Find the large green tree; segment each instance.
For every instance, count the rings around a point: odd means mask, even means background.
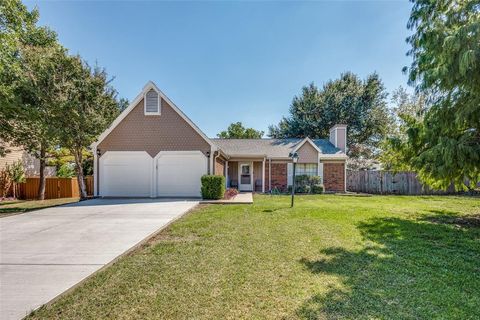
[[[237,122],[235,123],[231,123],[227,129],[228,130],[222,131],[218,134],[216,135],[220,138],[227,139],[258,139],[262,137],[264,133],[263,131],[252,129],[254,128],[245,128],[241,122]]]
[[[357,75],[348,72],[341,75],[339,79],[328,81],[321,89],[313,84],[303,87],[301,95],[295,96],[290,107],[290,115],[282,119],[278,125],[269,127],[269,136],[277,138],[305,137],[316,138],[324,138],[329,136],[329,131],[332,126],[340,123],[348,125],[348,142],[349,155],[354,158],[371,158],[376,156],[380,142],[389,129],[391,121],[386,102],[386,93],[382,82],[377,74],[372,74],[362,81]]]
[[[393,91],[391,100],[392,104],[391,113],[393,121],[390,132],[381,143],[381,152],[378,159],[381,163],[383,168],[387,170],[400,171],[412,171],[413,169],[410,164],[404,161],[402,155],[405,151],[400,148],[408,139],[407,131],[409,123],[413,121],[422,121],[427,108],[425,95],[418,93],[409,94],[405,88],[401,87]]]
[[[415,0],[408,25],[414,32],[407,40],[412,47],[408,54],[414,59],[412,65],[404,70],[409,72],[410,83],[416,86],[417,91],[422,92],[428,96],[429,108],[422,120],[411,118],[407,120],[407,139],[396,142],[402,156],[402,160],[416,170],[423,181],[435,188],[446,188],[453,182],[458,189],[473,188],[480,179],[480,1]]]
[[[81,199],[87,198],[84,180],[84,169],[85,151],[119,114],[121,106],[124,104],[124,100],[117,101],[117,91],[112,87],[105,71],[97,67],[92,68],[78,56],[65,56],[63,62],[63,68],[68,76],[68,83],[63,89],[63,99],[56,109],[53,117],[55,122],[56,131],[59,143],[63,147],[69,150],[74,159]]]
[[[56,57],[64,54],[63,50],[57,43],[56,34],[48,28],[37,26],[38,18],[38,10],[29,11],[19,0],[5,0],[0,2],[0,135],[0,139],[14,145],[21,145],[31,154],[40,159],[40,181],[38,193],[38,199],[44,199],[45,184],[44,171],[47,154],[47,150],[54,145],[55,140],[51,124],[51,114],[59,97],[58,95]]]

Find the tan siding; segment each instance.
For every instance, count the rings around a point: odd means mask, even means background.
[[[5,168],[6,164],[11,164],[19,160],[23,160],[24,154],[27,152],[24,152],[22,148],[14,147],[7,147],[7,150],[11,151],[9,152],[4,156],[6,157],[0,157],[0,170]]]
[[[299,156],[298,162],[301,163],[318,163],[318,151],[307,141],[301,146],[297,152]]]
[[[137,105],[113,130],[98,146],[102,154],[107,151],[145,151],[153,157],[161,151],[184,151],[199,150],[205,154],[210,151],[210,145],[164,100],[161,101],[162,107],[161,115],[144,115],[144,103],[142,99]]]
[[[0,170],[4,169],[7,164],[11,164],[15,162],[20,160],[23,164],[26,176],[29,177],[39,176],[39,171],[40,165],[39,160],[29,154],[21,147],[14,147],[7,145],[6,147],[10,152],[7,153],[5,157],[0,157]],[[46,166],[45,171],[45,176],[49,177],[56,175],[56,171],[55,167]]]
[[[228,164],[228,168],[229,184],[230,187],[230,181],[235,180],[237,183],[237,188],[238,186],[238,162],[236,161],[229,161]]]
[[[338,128],[337,131],[337,147],[344,151],[346,150],[346,146],[345,142],[346,138],[346,130],[343,128]]]
[[[262,162],[255,161],[257,162],[253,162],[253,171],[254,187],[256,192],[261,192],[262,190],[261,179],[262,181]],[[257,185],[257,181],[259,181],[259,185]]]

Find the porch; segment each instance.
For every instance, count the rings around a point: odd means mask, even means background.
[[[266,183],[266,175],[268,175],[267,161],[264,159],[235,159],[226,162],[226,180],[228,188],[236,188],[240,191],[263,192],[268,191],[268,186]]]

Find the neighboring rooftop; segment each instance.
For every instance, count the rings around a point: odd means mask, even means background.
[[[230,156],[265,156],[273,158],[283,158],[288,157],[289,153],[304,139],[300,138],[282,139],[223,139],[216,138],[211,139],[223,152]],[[325,139],[312,139],[316,146],[321,150],[322,154],[329,155],[337,155],[341,156],[345,154],[340,149],[335,147],[331,142]]]

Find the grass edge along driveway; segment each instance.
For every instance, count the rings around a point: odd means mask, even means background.
[[[78,202],[80,198],[61,198],[57,199],[35,200],[16,200],[8,201],[8,200],[0,202],[0,218],[12,215],[26,212],[36,210],[62,205],[70,203]]]
[[[54,303],[31,314],[30,319],[58,318],[83,319],[131,318],[196,319],[261,319],[415,319],[423,318],[480,319],[480,263],[480,198],[430,196],[408,197],[397,196],[347,197],[331,195],[298,196],[294,210],[289,208],[289,196],[256,195],[254,205],[204,206],[184,217],[159,234],[142,248],[86,281],[83,285]]]

